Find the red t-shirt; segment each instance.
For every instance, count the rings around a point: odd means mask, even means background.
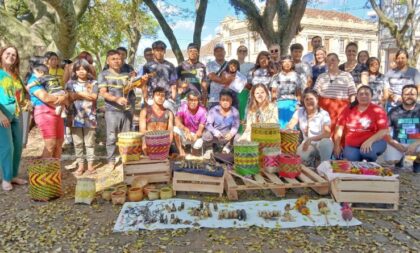
[[[351,109],[348,107],[341,113],[338,119],[338,126],[344,126],[345,138],[345,145],[355,147],[359,147],[369,138],[380,130],[388,128],[387,117],[386,112],[379,106],[371,103],[368,107],[364,112],[360,112],[356,106]]]

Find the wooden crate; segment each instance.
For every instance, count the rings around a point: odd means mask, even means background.
[[[382,211],[391,210],[398,210],[399,200],[399,179],[391,180],[385,180],[351,179],[339,178],[333,180],[331,183],[331,193],[334,199],[338,202],[358,203],[379,204],[391,204],[392,208],[363,207],[353,206],[353,209],[366,210],[384,210]]]
[[[127,162],[124,166],[124,182],[130,185],[132,181],[135,177],[140,176],[147,179],[149,183],[165,183],[169,184],[171,180],[171,172],[170,165],[168,160],[151,160],[147,158],[143,158],[142,160],[136,161]]]
[[[225,179],[225,183],[228,199],[233,200],[238,200],[238,191],[257,190],[265,190],[263,189],[271,190],[277,197],[284,197],[287,189],[309,187],[321,195],[327,195],[329,192],[329,182],[310,169],[302,165],[302,173],[295,179],[280,177],[276,174],[268,173],[262,170],[261,174],[254,175],[253,178],[258,184],[258,185],[245,180],[239,179],[239,178],[235,180],[233,176],[227,173]]]
[[[224,179],[226,175],[226,171],[222,177],[215,177],[203,175],[182,172],[178,172],[174,171],[173,181],[173,185],[172,185],[175,195],[177,191],[197,192],[218,193],[220,197],[223,195],[224,189]]]

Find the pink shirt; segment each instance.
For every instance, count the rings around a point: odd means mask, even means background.
[[[196,133],[198,130],[200,124],[205,126],[207,112],[205,108],[201,106],[200,106],[195,114],[193,114],[189,111],[187,103],[183,103],[179,109],[176,115],[180,119],[184,126],[188,128],[192,133]]]

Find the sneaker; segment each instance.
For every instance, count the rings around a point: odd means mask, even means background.
[[[214,150],[210,149],[206,151],[203,156],[203,159],[210,160],[213,153],[213,151]]]
[[[413,172],[416,173],[420,173],[420,162],[418,161],[414,161],[413,164]]]
[[[398,163],[395,164],[395,168],[396,168],[400,169],[404,167],[404,161],[405,157],[403,156]]]

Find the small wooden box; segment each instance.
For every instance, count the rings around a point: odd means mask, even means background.
[[[147,179],[149,183],[170,183],[171,179],[171,172],[170,165],[168,160],[151,160],[147,158],[142,158],[141,160],[128,162],[124,165],[124,183],[131,185],[132,180],[136,177],[140,176]]]
[[[175,194],[178,191],[197,192],[218,193],[220,197],[223,195],[224,187],[224,180],[226,173],[225,171],[223,177],[215,177],[203,175],[174,171],[173,182],[173,189]]]
[[[392,208],[381,208],[355,207],[352,209],[367,210],[398,210],[399,198],[399,179],[392,180],[388,180],[350,179],[340,178],[338,179],[334,179],[331,183],[331,192],[334,199],[338,202],[358,203],[381,204],[389,204],[393,205]]]

